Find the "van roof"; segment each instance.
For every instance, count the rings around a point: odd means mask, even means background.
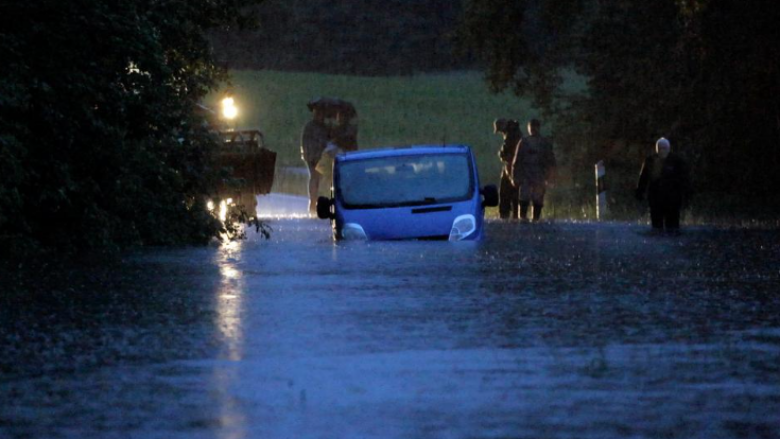
[[[346,161],[401,156],[435,154],[462,154],[470,151],[469,146],[465,145],[414,145],[382,148],[342,153],[336,157],[336,161]]]

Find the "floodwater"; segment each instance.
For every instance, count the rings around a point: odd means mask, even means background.
[[[489,221],[484,243],[413,242],[333,243],[327,221],[276,217],[270,241],[251,233],[245,242],[201,248],[152,249],[126,255],[121,262],[87,267],[67,282],[51,272],[32,282],[49,286],[27,294],[0,292],[0,438],[559,438],[778,438],[780,429],[780,232],[761,230],[690,228],[678,237],[649,235],[645,225],[574,223],[523,224]]]

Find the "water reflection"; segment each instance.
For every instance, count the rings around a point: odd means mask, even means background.
[[[240,361],[243,356],[243,343],[242,320],[245,284],[242,272],[238,268],[241,243],[231,243],[223,247],[217,256],[217,264],[221,275],[220,284],[216,294],[217,325],[223,344],[221,357],[233,361]]]
[[[258,196],[258,201],[257,212],[260,218],[269,219],[273,218],[278,219],[284,218],[287,219],[295,219],[310,218],[308,207],[309,197],[278,193],[272,193],[267,195]]]
[[[215,294],[216,306],[216,324],[221,341],[221,346],[218,358],[229,361],[231,363],[219,362],[214,365],[211,388],[217,403],[216,411],[219,421],[220,428],[216,431],[219,438],[230,439],[247,437],[247,416],[239,400],[233,395],[233,391],[241,380],[238,364],[244,357],[244,325],[242,320],[244,315],[246,281],[240,267],[242,247],[242,242],[231,242],[222,246],[216,256],[216,263],[219,268],[220,282]]]
[[[642,228],[625,225],[490,223],[483,243],[392,242],[332,243],[327,220],[275,221],[272,240],[252,239],[219,247],[150,252],[122,275],[122,290],[99,280],[81,288],[95,291],[88,295],[46,293],[46,303],[19,299],[0,309],[0,429],[0,437],[61,438],[93,437],[240,438],[573,437],[658,436],[693,437],[706,430],[718,437],[769,437],[777,428],[780,338],[780,302],[778,298],[780,247],[776,232],[688,231],[680,237],[646,237]],[[39,379],[16,379],[10,373],[35,361],[41,364]],[[76,365],[72,374],[55,367],[69,362]],[[718,422],[732,419],[740,431]]]
[[[241,379],[238,366],[237,364],[219,366],[214,370],[213,381],[214,386],[212,390],[216,396],[218,405],[217,410],[219,422],[219,429],[215,431],[219,439],[238,439],[247,437],[248,423],[247,414],[240,400],[233,395],[233,391],[239,384]]]

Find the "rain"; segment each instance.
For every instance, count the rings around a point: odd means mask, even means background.
[[[462,0],[271,1],[267,0],[80,0],[0,2],[0,356],[0,439],[780,439],[780,52],[777,37],[780,2],[724,0]]]
[[[6,437],[68,438],[73,437],[389,438],[422,437],[772,437],[780,426],[780,301],[780,244],[775,231],[691,227],[679,236],[653,236],[644,224],[557,222],[534,225],[488,221],[484,242],[332,242],[329,222],[305,218],[276,218],[269,241],[250,234],[248,240],[203,248],[136,251],[109,267],[95,266],[63,283],[54,273],[43,278],[52,288],[43,298],[7,297],[0,312],[1,430]],[[280,205],[283,212],[306,208],[306,198],[280,197],[259,206]]]

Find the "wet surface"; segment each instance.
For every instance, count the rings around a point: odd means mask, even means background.
[[[780,437],[780,238],[778,231],[691,228],[678,237],[648,235],[646,225],[561,223],[536,225],[488,222],[486,241],[479,243],[414,242],[332,243],[327,222],[305,219],[272,220],[273,233],[268,242],[251,233],[248,241],[226,246],[137,252],[118,263],[85,268],[78,276],[42,273],[31,292],[0,291],[0,438],[427,438]]]

